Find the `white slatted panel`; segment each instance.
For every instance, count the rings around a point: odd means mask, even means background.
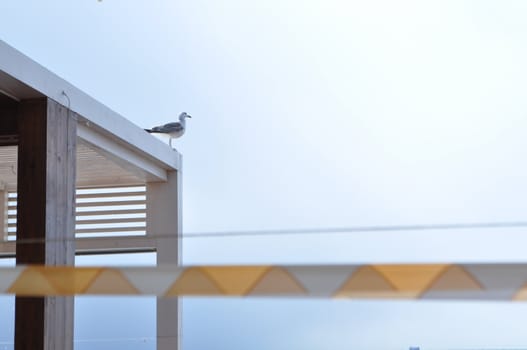
[[[148,179],[138,177],[136,173],[123,168],[111,160],[79,141],[77,148],[77,181],[76,185],[79,187],[113,186],[136,185],[145,183]],[[6,188],[10,190],[15,190],[17,181],[17,146],[0,147],[0,183]]]
[[[146,235],[146,186],[129,186],[127,187],[117,187],[87,188],[77,189],[76,198],[76,237],[108,237],[138,235]],[[8,240],[16,240],[16,192],[11,191],[8,195]]]

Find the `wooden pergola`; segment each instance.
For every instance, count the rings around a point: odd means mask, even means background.
[[[178,236],[181,232],[181,157],[178,152],[0,40],[0,218],[3,224],[3,234],[0,243],[0,257],[16,257],[16,264],[73,265],[75,254],[144,251],[156,252],[158,264],[178,264],[180,259]],[[17,296],[15,303],[15,350],[73,349],[73,297],[21,297]],[[161,299],[157,301],[157,349],[178,349],[179,316],[177,299]]]

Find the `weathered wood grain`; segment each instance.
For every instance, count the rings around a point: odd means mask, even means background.
[[[74,245],[75,205],[76,122],[69,114],[66,108],[47,98],[21,101],[18,112],[18,132],[19,136],[18,155],[18,182],[16,263],[23,264],[73,265],[75,249]],[[17,297],[15,313],[15,350],[32,350],[73,349],[73,299],[61,297],[43,298],[31,298]],[[25,244],[24,240],[34,240]]]

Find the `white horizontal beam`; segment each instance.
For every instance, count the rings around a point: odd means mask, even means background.
[[[143,236],[124,236],[122,237],[104,237],[82,238],[76,239],[76,254],[86,254],[88,253],[93,254],[116,253],[124,253],[134,251],[156,251],[156,243],[154,239]]]
[[[115,237],[107,237],[79,238],[75,240],[76,250],[76,254],[99,254],[122,253],[144,251],[156,251],[156,240],[154,239],[143,236],[129,236]],[[16,253],[16,245],[15,241],[5,241],[0,243],[0,258],[15,257]]]
[[[79,138],[91,148],[95,150],[111,160],[126,170],[131,172],[140,178],[145,178],[147,182],[163,182],[167,180],[166,170],[159,165],[144,157],[127,147],[95,131],[90,127],[79,123],[77,127],[77,134]]]
[[[0,40],[0,89],[5,94],[17,100],[47,96],[68,108],[80,116],[79,122],[88,124],[97,132],[103,134],[115,141],[121,143],[124,147],[167,170],[180,170],[180,154],[164,143],[148,134],[141,128],[131,122],[66,81]]]

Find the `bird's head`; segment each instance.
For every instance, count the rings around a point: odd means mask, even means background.
[[[179,116],[179,120],[182,121],[186,118],[191,118],[191,116],[185,112],[182,112]]]

